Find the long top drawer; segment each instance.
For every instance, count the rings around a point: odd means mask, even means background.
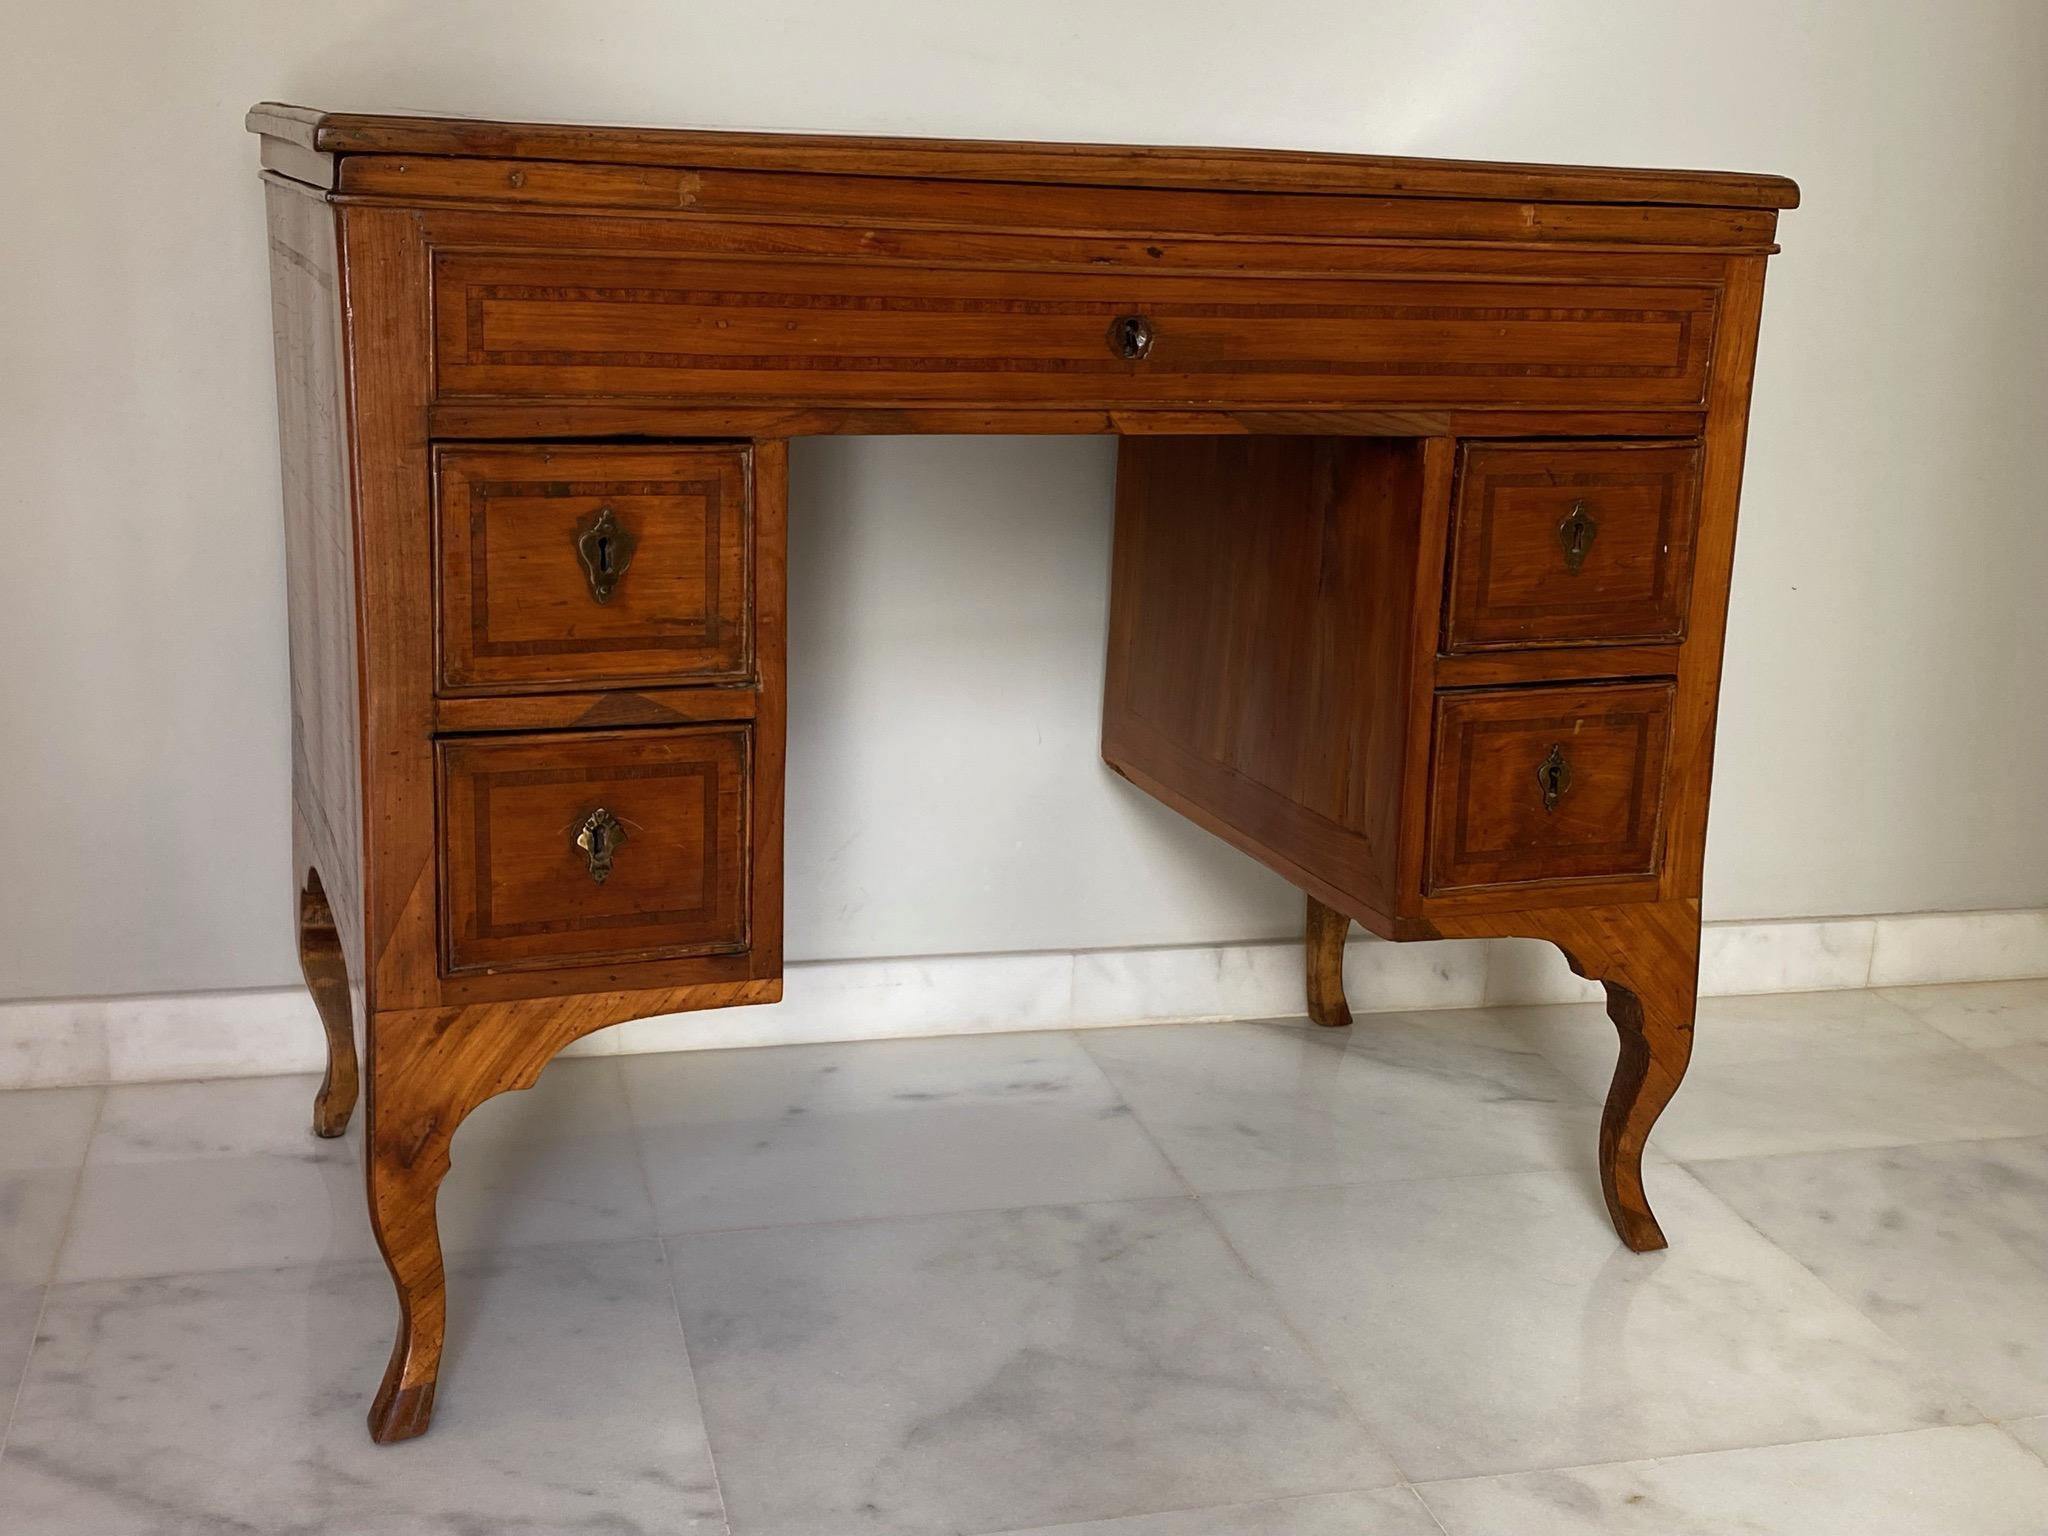
[[[1549,281],[1164,275],[822,262],[455,250],[435,257],[435,381],[438,397],[667,400],[890,405],[969,399],[1007,405],[1511,404],[1671,408],[1697,406],[1703,400],[1718,290],[1707,284],[1628,285]]]

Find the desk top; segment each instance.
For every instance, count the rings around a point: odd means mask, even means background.
[[[1050,143],[662,129],[516,123],[464,118],[330,113],[281,103],[260,103],[248,114],[247,128],[317,156],[372,154],[423,157],[474,157],[645,166],[787,171],[986,182],[1010,182],[1491,201],[1666,205],[1780,210],[1798,205],[1798,188],[1787,178],[1765,174],[1579,167],[1246,149]]]

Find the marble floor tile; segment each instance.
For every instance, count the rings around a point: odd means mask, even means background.
[[[99,1108],[102,1090],[95,1088],[19,1089],[0,1094],[0,1287],[39,1287],[51,1274],[74,1203],[81,1167]],[[0,1368],[6,1367],[8,1341],[0,1337]]]
[[[1954,1050],[1956,1043],[1904,1010],[1868,991],[1842,991],[1701,998],[1697,1003],[1692,1071],[1791,1061],[1820,1057],[1905,1058]],[[1617,1035],[1602,1003],[1531,1008],[1496,1008],[1485,1011],[1493,1026],[1538,1051],[1588,1091],[1604,1097],[1617,1058]]]
[[[1442,1536],[1442,1531],[1413,1492],[1403,1487],[1362,1492],[1312,1496],[1200,1510],[1187,1510],[1115,1518],[1007,1533],[1003,1536]]]
[[[313,1137],[309,1119],[317,1078],[292,1076],[110,1087],[87,1156],[70,1230],[57,1266],[59,1280],[111,1279],[374,1257],[359,1168],[345,1142]]]
[[[1065,1034],[1021,1034],[626,1057],[621,1062],[662,1230],[675,1232],[1180,1194],[1185,1189],[1087,1054]]]
[[[1878,994],[1963,1045],[1986,1048],[2048,1043],[2048,979],[1891,988]]]
[[[1959,1385],[1968,1398],[1993,1418],[2048,1413],[2048,1137],[1709,1162],[1693,1170],[1714,1192],[1879,1326]]]
[[[0,1282],[0,1426],[4,1426],[15,1399],[16,1390],[29,1355],[45,1290],[42,1284],[17,1284]]]
[[[1673,1247],[1660,1255],[1633,1255],[1616,1244],[1597,1194],[1576,1174],[1532,1173],[1223,1196],[1205,1202],[1239,1251],[1279,1297],[1289,1319],[1331,1367],[1408,1477],[1431,1479],[1544,1468],[1977,1419],[1971,1404],[1928,1374],[1901,1348],[1678,1168],[1653,1169],[1649,1193]]]
[[[1081,1039],[1192,1187],[1204,1193],[1571,1165],[1588,1162],[1597,1140],[1598,1105],[1534,1052],[1470,1014],[1361,1017],[1349,1044],[1340,1034],[1261,1024],[1188,1024],[1090,1032]]]
[[[1990,1049],[1980,1053],[2000,1069],[2038,1088],[2048,1089],[2048,1042]]]
[[[373,1446],[362,1417],[387,1353],[396,1310],[382,1265],[313,1266],[54,1287],[0,1470],[0,1504],[9,1536],[216,1536],[233,1531],[322,1536],[537,1536],[571,1531],[623,1535],[722,1530],[719,1502],[660,1248],[653,1241],[479,1255],[451,1265],[451,1349],[431,1433],[395,1447]]]
[[[2021,1420],[2008,1421],[2004,1425],[2005,1430],[2021,1443],[2048,1462],[2048,1415]]]
[[[2031,1459],[1991,1426],[1973,1426],[1765,1447],[1423,1486],[1419,1492],[1448,1536],[1840,1536],[2040,1536],[2048,1506],[2048,1467]]]
[[[2048,1094],[1974,1051],[1955,1051],[1916,1057],[1910,1064],[1866,1058],[1818,1058],[1692,1071],[1657,1128],[1655,1145],[1667,1156],[1681,1161],[2048,1134]]]
[[[1015,1530],[1145,1512],[1391,1485],[1396,1471],[1192,1200],[1176,1199],[704,1234],[670,1240],[682,1314],[735,1536],[907,1536]]]
[[[1680,1161],[2048,1133],[2048,1094],[1952,1041],[1900,1007],[1868,993],[1815,993],[1700,1000],[1693,1057],[1685,1082],[1653,1133],[1652,1149]],[[1584,1089],[1603,1093],[1614,1064],[1614,1031],[1600,1007],[1499,1010],[1502,1025],[1536,1048]]]
[[[104,1090],[96,1088],[15,1089],[0,1095],[0,1173],[58,1168],[76,1170],[84,1159]]]
[[[532,1089],[501,1094],[475,1109],[457,1131],[438,1206],[444,1248],[452,1253],[566,1242],[615,1241],[654,1236],[654,1213],[632,1132],[630,1113],[616,1057],[558,1059],[547,1066]]]
[[[48,1169],[0,1174],[0,1285],[40,1286],[51,1277],[73,1211],[80,1180],[78,1171],[70,1169]]]

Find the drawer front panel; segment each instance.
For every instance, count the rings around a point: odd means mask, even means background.
[[[1434,893],[1519,883],[1650,877],[1656,873],[1673,685],[1661,684],[1488,690],[1439,696],[1430,795],[1429,890]]]
[[[748,832],[751,726],[732,725],[592,735],[528,736],[440,743],[442,961],[445,974],[743,952],[748,945]]]
[[[1477,403],[1692,407],[1702,402],[1716,299],[1712,286],[1134,275],[580,254],[443,252],[435,260],[436,383],[439,397],[611,398],[875,405],[957,402],[1026,405]],[[1126,356],[1121,318],[1143,317],[1148,333],[1139,356]]]
[[[443,448],[436,459],[439,658],[438,691],[444,695],[557,687],[632,686],[745,680],[751,668],[749,451],[743,447],[591,448],[524,445],[498,448]]]
[[[1699,446],[1693,443],[1565,445],[1475,443],[1461,450],[1445,648],[1452,653],[1520,646],[1668,641],[1683,638],[1699,493]]]

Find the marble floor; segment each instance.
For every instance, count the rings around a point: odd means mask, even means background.
[[[737,1533],[741,1536],[1707,1536],[2043,1536],[2048,1505],[2048,981],[1717,1000],[1702,1004],[1693,1073],[1660,1128],[1646,1181],[1674,1247],[1651,1257],[1620,1250],[1602,1212],[1591,1156],[1613,1034],[1591,1007],[1364,1015],[1346,1037],[1290,1020],[559,1060],[533,1091],[493,1100],[462,1129],[440,1207],[450,1259],[450,1350],[433,1432],[404,1446],[373,1448],[361,1420],[389,1344],[394,1305],[361,1210],[357,1141],[309,1137],[310,1080],[278,1078],[0,1094],[0,1530],[11,1536]]]

